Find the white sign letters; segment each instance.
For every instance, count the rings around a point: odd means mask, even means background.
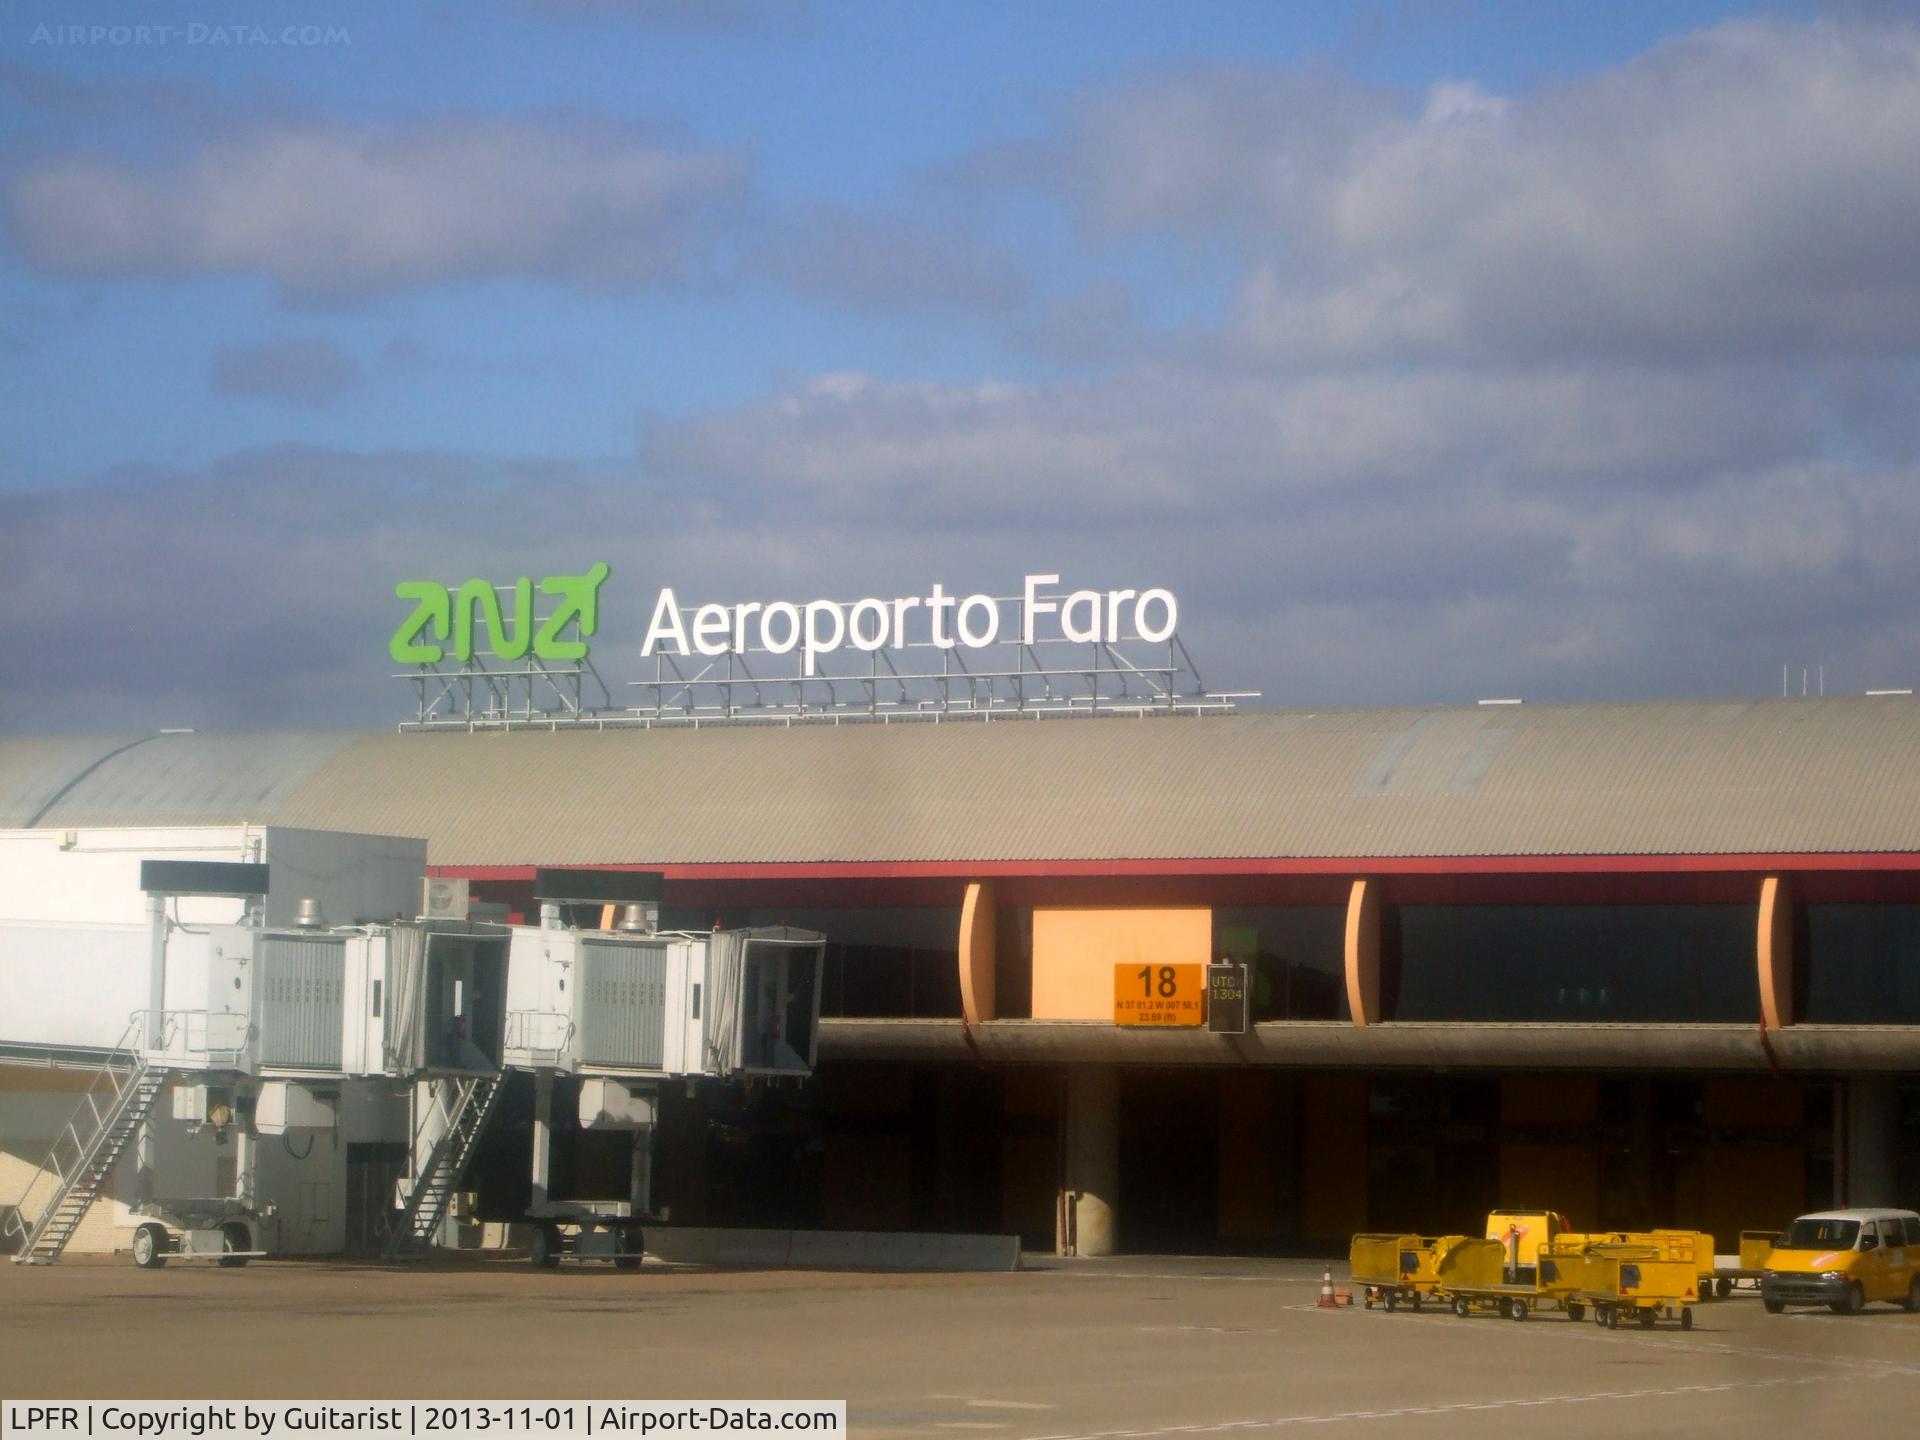
[[[678,655],[720,656],[758,651],[781,655],[800,650],[804,675],[815,675],[817,658],[847,645],[862,652],[919,645],[980,649],[1001,640],[1001,603],[986,594],[950,595],[936,582],[925,597],[864,598],[848,603],[818,598],[800,605],[787,601],[704,604],[684,612],[670,587],[661,590],[642,646],[643,657],[665,646]],[[1151,642],[1167,642],[1178,628],[1178,602],[1168,589],[1075,590],[1063,595],[1043,590],[1060,582],[1059,574],[1027,574],[1020,603],[1020,643],[1027,645],[1058,639],[1082,643],[1116,643],[1129,637]]]

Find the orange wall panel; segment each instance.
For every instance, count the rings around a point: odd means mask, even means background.
[[[1211,958],[1212,914],[1210,907],[1100,908],[1035,908],[1033,912],[1032,1018],[1062,1020],[1111,1020],[1114,1008],[1114,965],[1205,964]]]

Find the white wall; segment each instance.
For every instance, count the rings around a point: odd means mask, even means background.
[[[148,1004],[147,898],[139,889],[139,862],[149,858],[264,862],[270,869],[266,916],[269,925],[291,924],[301,899],[314,898],[331,924],[415,915],[425,869],[425,840],[271,827],[237,826],[59,831],[0,831],[0,996],[0,1043],[102,1048],[118,1042],[132,1012]],[[187,926],[234,923],[243,917],[244,901],[185,896],[171,903],[170,913]],[[204,979],[172,975],[171,948],[167,1005],[194,1010],[206,1006]]]

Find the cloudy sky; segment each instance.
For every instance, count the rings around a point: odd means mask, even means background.
[[[394,723],[410,703],[386,656],[397,579],[538,576],[612,563],[595,657],[610,680],[635,675],[649,606],[663,584],[690,602],[1015,590],[1032,569],[1092,586],[1170,586],[1206,681],[1288,705],[1778,694],[1782,667],[1823,666],[1829,691],[1915,684],[1920,674],[1920,37],[1908,6],[1430,0],[900,4],[830,0],[475,0],[461,4],[94,5],[20,0],[0,20],[0,269],[0,732]]]

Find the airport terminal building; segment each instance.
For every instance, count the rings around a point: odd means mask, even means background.
[[[430,874],[467,880],[472,898],[528,917],[540,866],[630,868],[664,873],[663,925],[693,928],[786,922],[828,935],[817,1072],[806,1084],[677,1101],[662,1118],[658,1175],[676,1223],[1004,1232],[1073,1250],[1315,1252],[1366,1229],[1473,1230],[1493,1205],[1550,1205],[1591,1229],[1682,1223],[1724,1237],[1830,1204],[1914,1203],[1920,1192],[1920,700],[1876,697],[1711,702],[1249,711],[1226,715],[424,733],[153,734],[0,740],[0,830],[224,824],[424,838]],[[1223,958],[1247,962],[1251,1026],[1242,1034],[1116,1023],[1117,975]],[[62,1056],[10,1053],[0,1093],[46,1087]],[[481,1156],[476,1188],[510,1188],[520,1169],[508,1105],[497,1177]],[[569,1162],[586,1184],[597,1161],[584,1142]],[[0,1150],[29,1150],[35,1137],[0,1133]]]

